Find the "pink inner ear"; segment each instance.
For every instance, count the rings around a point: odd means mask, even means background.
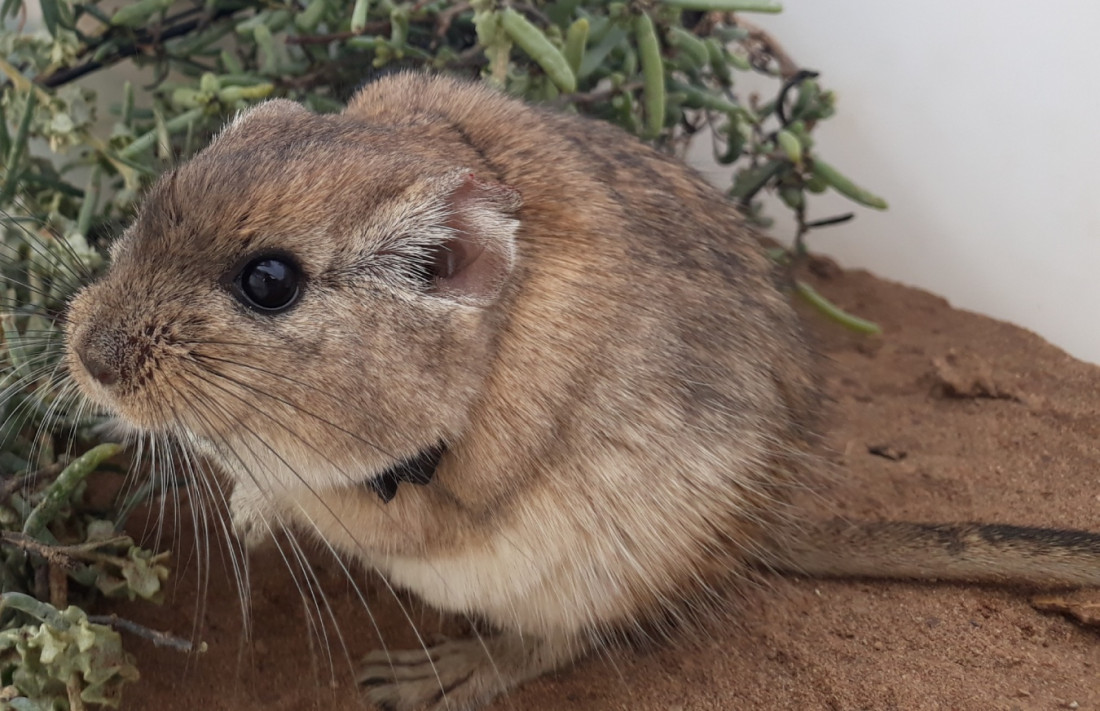
[[[435,255],[434,273],[438,282],[447,284],[452,288],[462,288],[459,284],[462,280],[476,276],[470,272],[476,272],[478,263],[486,253],[485,246],[476,242],[473,232],[464,222],[460,215],[453,215],[446,223],[454,232],[455,237],[442,245]]]
[[[516,224],[511,215],[519,208],[519,196],[515,190],[501,185],[479,181],[470,173],[452,193],[449,199],[451,213],[445,224],[453,231],[454,237],[442,245],[435,254],[433,268],[437,292],[441,295],[486,304],[496,298],[514,263],[514,233]]]

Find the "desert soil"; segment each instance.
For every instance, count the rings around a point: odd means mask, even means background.
[[[1026,330],[952,308],[939,297],[822,263],[813,279],[837,303],[882,325],[883,337],[861,338],[807,314],[825,357],[831,403],[823,452],[840,475],[805,503],[808,515],[929,521],[972,520],[1100,529],[1100,368],[1079,362]],[[772,577],[748,594],[734,621],[711,625],[706,642],[672,649],[618,650],[531,683],[494,705],[494,709],[726,710],[737,709],[1100,709],[1100,630],[1032,607],[1025,592],[966,586],[857,581],[824,581]],[[335,561],[312,550],[309,564],[340,626],[342,643],[331,620],[311,631],[300,592],[274,547],[253,556],[251,570],[253,641],[242,642],[241,613],[228,562],[216,552],[209,557],[209,585],[202,595],[190,516],[184,512],[172,538],[178,569],[165,606],[127,605],[126,615],[152,627],[205,641],[207,652],[188,655],[130,638],[143,678],[126,690],[124,709],[168,711],[230,709],[235,711],[360,708],[347,663],[378,645],[378,633]],[[383,638],[391,648],[415,646],[410,620],[428,636],[455,624],[403,597],[409,619],[379,581],[357,574]]]

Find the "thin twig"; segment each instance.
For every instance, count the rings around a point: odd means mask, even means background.
[[[470,2],[461,2],[438,14],[436,21],[436,26],[435,33],[437,38],[441,38],[445,36],[455,18],[459,15],[471,9]]]
[[[68,607],[68,576],[66,568],[60,565],[51,563],[47,565],[48,571],[48,582],[50,598],[50,602],[56,609],[64,609]]]
[[[98,550],[107,546],[132,543],[128,536],[123,535],[101,540],[91,541],[76,545],[49,545],[20,532],[5,531],[0,534],[0,541],[12,545],[25,551],[40,555],[49,563],[70,570],[76,569],[79,562],[101,562],[105,556]]]
[[[850,212],[832,217],[820,219],[805,223],[805,227],[808,229],[812,229],[839,224],[852,220],[855,216],[855,214],[851,212]]]
[[[544,13],[532,4],[528,3],[513,3],[512,7],[517,10],[528,15],[542,25],[547,26],[553,25],[552,20]]]
[[[556,106],[563,106],[571,104],[587,105],[602,102],[622,93],[631,93],[643,86],[642,82],[630,82],[617,87],[613,87],[585,92],[559,95],[552,103]]]
[[[30,473],[20,476],[13,476],[0,484],[0,502],[5,502],[19,489],[27,487],[33,489],[38,482],[46,477],[55,478],[70,461],[66,456],[54,463]]]
[[[819,72],[811,70],[800,70],[793,75],[785,79],[781,89],[776,100],[775,107],[776,113],[783,128],[785,128],[790,125],[791,119],[787,114],[786,107],[786,98],[789,92],[802,83],[807,80],[813,79],[819,76]]]
[[[445,66],[449,69],[456,69],[478,67],[482,66],[488,62],[484,54],[484,49],[480,44],[476,44],[468,48],[461,53],[454,59],[447,62]]]
[[[105,18],[96,18],[108,28],[98,36],[98,42],[89,43],[77,53],[77,57],[81,58],[95,53],[97,49],[112,38],[116,33],[129,31],[127,29],[111,26],[109,17]],[[164,17],[159,23],[160,27],[169,26],[203,12],[202,6],[188,9],[172,15]],[[148,38],[138,38],[139,42],[144,43]],[[141,33],[145,30],[136,30]]]
[[[346,31],[320,35],[286,36],[285,41],[287,45],[307,45],[326,44],[336,41],[342,41],[359,36],[387,33],[391,30],[391,21],[385,20],[366,24],[362,30],[357,32]]]
[[[788,265],[788,276],[793,282],[795,271],[804,263],[808,256],[808,252],[805,242],[805,235],[809,230],[806,224],[806,208],[804,198],[803,201],[794,208],[797,226],[796,233],[791,250],[793,253]]]
[[[191,642],[165,632],[154,630],[129,620],[121,618],[112,613],[108,615],[97,615],[88,617],[89,621],[98,624],[106,625],[117,631],[124,631],[149,640],[157,647],[167,647],[183,652],[193,652],[193,646]],[[205,651],[206,646],[205,643],[199,645],[199,651]]]
[[[786,79],[791,77],[800,71],[800,67],[774,38],[762,28],[734,13],[719,13],[720,21],[742,28],[749,33],[749,39],[754,41],[759,45],[761,50],[775,59],[778,64],[780,76]]]
[[[0,540],[27,552],[34,553],[41,556],[50,564],[68,570],[76,569],[78,564],[74,556],[59,546],[52,546],[21,533],[7,531],[0,533]]]
[[[35,80],[38,85],[48,88],[55,88],[103,68],[114,64],[121,60],[137,55],[151,45],[156,45],[191,32],[225,17],[229,17],[242,9],[238,8],[224,8],[207,17],[201,17],[151,33],[144,31],[140,32],[133,42],[121,46],[108,58],[101,60],[92,60],[76,66],[61,69]]]
[[[81,694],[82,683],[80,674],[74,670],[70,675],[66,685],[66,690],[70,711],[85,711],[85,706]]]

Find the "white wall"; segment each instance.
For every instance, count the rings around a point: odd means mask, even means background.
[[[810,233],[811,248],[832,255],[845,265],[866,267],[879,275],[937,292],[959,306],[1027,326],[1081,359],[1100,361],[1100,2],[1071,0],[1047,3],[1018,0],[785,0],[783,14],[745,16],[774,34],[801,65],[823,71],[822,84],[839,92],[838,115],[820,126],[816,144],[831,163],[890,201],[891,209],[883,214],[860,208],[853,223]],[[851,209],[851,203],[831,195],[810,203],[813,215],[824,216]],[[777,235],[791,235],[790,223],[777,223]]]

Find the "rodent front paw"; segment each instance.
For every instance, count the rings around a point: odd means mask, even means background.
[[[476,673],[480,668],[492,665],[478,640],[467,639],[448,642],[424,649],[396,651],[376,650],[365,657],[357,681],[371,701],[383,709],[390,711],[439,711],[454,709],[473,710],[505,689],[499,688],[480,689],[480,678]]]
[[[356,679],[370,701],[388,711],[474,711],[519,684],[560,666],[572,658],[575,647],[566,643],[555,644],[534,638],[504,633],[496,636],[449,640],[436,645],[415,650],[400,651],[376,650],[365,657]]]
[[[231,496],[229,504],[233,531],[248,550],[255,549],[267,540],[271,533],[271,528],[263,512],[263,496],[256,490],[246,490],[238,485]]]

